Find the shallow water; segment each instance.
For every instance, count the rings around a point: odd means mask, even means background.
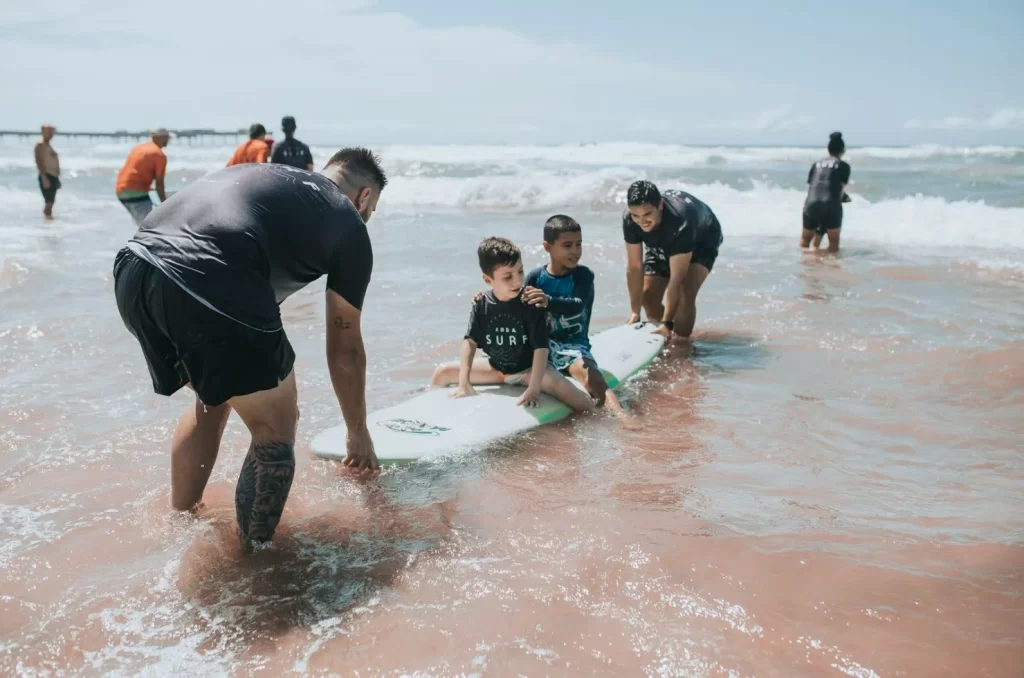
[[[1012,201],[879,194],[850,205],[839,260],[803,254],[795,246],[800,176],[787,185],[753,184],[754,170],[733,157],[725,180],[692,188],[721,215],[726,243],[699,300],[698,336],[691,350],[674,346],[623,393],[643,428],[628,432],[604,417],[578,417],[445,463],[390,469],[375,482],[361,483],[309,454],[309,439],[339,418],[323,358],[322,282],[312,285],[283,305],[286,328],[296,349],[300,399],[297,479],[275,544],[259,554],[242,555],[234,538],[233,486],[248,442],[243,426],[233,417],[198,519],[168,512],[169,435],[189,396],[153,396],[140,352],[115,311],[110,270],[114,254],[133,231],[126,213],[105,194],[115,170],[85,159],[58,199],[57,221],[45,225],[14,159],[0,169],[0,659],[0,675],[287,675],[1018,676],[1024,661],[1024,422],[1024,218]],[[505,234],[524,246],[528,266],[541,263],[539,228],[559,196],[584,225],[584,262],[598,273],[594,332],[626,319],[621,239],[614,209],[626,175],[704,172],[684,164],[604,167],[600,158],[560,182],[549,178],[540,151],[511,150],[510,179],[489,183],[480,167],[508,162],[472,149],[393,149],[394,196],[371,221],[376,267],[366,306],[370,408],[391,405],[425,384],[435,363],[455,357],[470,297],[479,287],[473,248],[484,235]],[[419,155],[464,174],[475,195],[417,188]],[[897,160],[938,177],[963,160],[905,149]],[[178,187],[217,149],[179,151]],[[603,188],[571,188],[578,178],[614,174]],[[1012,155],[1008,167],[999,181],[1020,181]],[[550,192],[524,201],[534,183]]]

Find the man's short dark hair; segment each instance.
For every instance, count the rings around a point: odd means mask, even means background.
[[[513,266],[521,261],[521,252],[513,242],[505,238],[497,237],[491,237],[482,241],[478,248],[478,257],[481,270],[485,275],[492,276],[495,269],[500,266]]]
[[[297,126],[294,116],[284,116],[281,122],[281,126],[283,130],[295,130]]]
[[[645,180],[640,180],[633,183],[629,188],[627,194],[627,205],[633,207],[646,204],[658,207],[661,200],[661,195],[659,190],[653,182]]]
[[[351,184],[353,188],[360,188],[373,184],[379,192],[387,185],[387,177],[381,166],[379,157],[365,147],[348,147],[340,150],[330,158],[325,167],[340,166],[347,182]]]
[[[554,244],[562,234],[569,233],[582,233],[581,225],[574,219],[565,215],[559,214],[551,217],[545,222],[543,234],[544,240],[548,243]]]
[[[266,129],[263,124],[257,123],[253,123],[249,129],[249,139],[255,139],[262,135],[266,135]]]

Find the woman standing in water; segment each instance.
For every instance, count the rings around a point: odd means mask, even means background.
[[[818,248],[823,235],[827,233],[829,242],[828,253],[838,253],[843,213],[842,203],[851,201],[844,191],[849,180],[851,171],[850,165],[841,159],[845,152],[845,143],[840,132],[832,132],[827,148],[829,157],[814,163],[810,169],[807,181],[809,188],[803,211],[803,227],[800,244],[802,248]]]

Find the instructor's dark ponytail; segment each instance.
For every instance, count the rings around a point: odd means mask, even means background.
[[[845,151],[845,144],[841,132],[836,131],[830,134],[830,139],[828,143],[827,149],[830,155],[837,156]]]

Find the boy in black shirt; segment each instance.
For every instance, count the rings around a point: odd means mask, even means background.
[[[458,364],[441,365],[435,372],[431,385],[446,386],[456,382],[459,386],[451,395],[456,398],[477,395],[471,384],[509,384],[526,386],[526,390],[517,401],[517,405],[536,406],[541,392],[548,393],[579,412],[595,409],[593,401],[547,363],[549,351],[546,310],[523,301],[524,273],[521,253],[514,243],[504,238],[487,238],[478,247],[478,257],[484,281],[492,289],[475,297]],[[485,351],[489,359],[487,364],[473,363],[478,346]]]

